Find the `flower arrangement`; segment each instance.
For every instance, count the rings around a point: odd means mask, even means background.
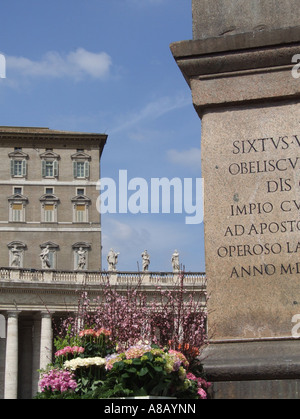
[[[86,290],[79,295],[77,313],[62,320],[59,324],[55,324],[56,336],[54,342],[56,349],[54,361],[46,371],[42,371],[40,385],[41,391],[36,398],[102,398],[150,395],[184,398],[205,398],[210,384],[205,381],[201,363],[197,359],[207,339],[206,332],[205,291],[201,294],[193,290],[186,291],[184,284],[184,272],[175,284],[166,290],[158,286],[151,300],[147,299],[141,280],[137,285],[124,284],[119,291],[108,279],[99,285],[99,297],[91,301]],[[64,377],[66,384],[59,386]]]
[[[41,390],[35,398],[50,399],[60,398],[97,399],[115,397],[142,396],[146,395],[202,399],[207,398],[207,390],[210,384],[202,377],[197,377],[189,370],[190,363],[184,354],[179,351],[167,348],[161,348],[146,341],[139,341],[122,352],[119,351],[123,348],[111,340],[111,333],[106,329],[93,329],[89,328],[78,333],[76,340],[80,345],[60,347],[61,344],[65,344],[65,339],[56,341],[57,350],[54,363],[48,367],[47,371],[43,371],[39,385]],[[89,356],[91,352],[95,356]]]

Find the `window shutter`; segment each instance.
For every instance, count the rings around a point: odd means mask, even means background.
[[[22,176],[25,177],[27,176],[27,164],[26,160],[22,160]]]
[[[85,163],[85,178],[89,178],[90,174],[90,168],[89,163],[87,160]]]
[[[73,170],[74,178],[77,178],[77,163],[75,160],[73,163]]]
[[[11,177],[15,176],[14,175],[14,160],[12,160],[10,161],[11,165],[10,163]]]
[[[42,160],[42,176],[43,178],[46,177],[46,161],[44,160]]]
[[[58,161],[56,160],[54,160],[53,165],[54,177],[58,177],[59,170],[58,165]]]

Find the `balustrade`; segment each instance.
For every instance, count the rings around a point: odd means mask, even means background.
[[[108,280],[112,283],[121,285],[125,284],[162,285],[171,285],[178,284],[181,279],[181,275],[177,273],[159,272],[148,272],[144,273],[134,272],[101,272],[79,271],[59,271],[45,270],[41,271],[33,270],[20,270],[5,268],[0,268],[0,282],[11,282],[32,283],[36,282],[45,283],[61,283],[94,285],[104,283]],[[183,283],[186,285],[192,285],[205,286],[206,278],[204,273],[183,273]]]

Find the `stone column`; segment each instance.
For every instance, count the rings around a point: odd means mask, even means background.
[[[5,374],[5,380],[4,399],[17,399],[18,393],[18,317],[19,313],[14,311],[15,312],[7,312],[7,324],[6,351]]]
[[[48,364],[52,362],[52,350],[53,340],[52,319],[51,314],[47,312],[41,312],[41,329],[40,352],[40,369],[46,368]]]

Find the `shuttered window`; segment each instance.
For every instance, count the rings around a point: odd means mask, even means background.
[[[54,205],[52,204],[47,204],[44,206],[45,222],[54,222]]]
[[[23,205],[21,204],[13,204],[12,207],[12,221],[15,222],[20,222],[22,221]]]
[[[42,160],[42,177],[45,178],[49,178],[58,177],[59,171],[59,165],[57,160],[52,161]]]
[[[86,206],[84,205],[76,205],[76,210],[75,208],[76,216],[76,222],[86,222]]]
[[[90,174],[90,163],[87,161],[84,162],[80,161],[75,161],[74,160],[73,165],[74,178],[80,178],[85,179],[89,178]]]
[[[11,176],[14,177],[26,177],[27,173],[27,164],[26,160],[11,160]]]

